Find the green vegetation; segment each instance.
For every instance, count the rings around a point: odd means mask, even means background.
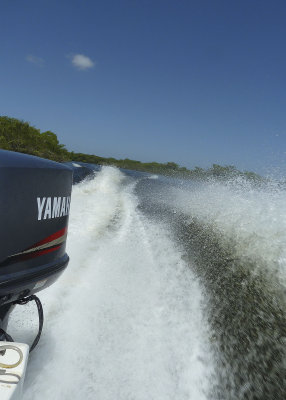
[[[0,148],[7,150],[29,154],[57,161],[66,161],[70,159],[69,153],[65,148],[65,146],[59,143],[59,142],[55,133],[49,131],[43,132],[31,126],[26,122],[4,116],[5,117],[0,117]]]
[[[263,178],[252,172],[242,172],[238,170],[233,166],[221,166],[217,164],[213,164],[212,168],[206,169],[196,167],[190,170],[173,162],[161,163],[156,162],[144,163],[135,160],[127,159],[118,160],[114,158],[105,158],[94,155],[80,153],[70,152],[65,148],[65,145],[59,143],[58,139],[56,134],[50,131],[42,132],[38,129],[29,125],[29,123],[5,116],[0,117],[0,148],[7,150],[29,154],[60,162],[67,161],[76,161],[104,165],[112,165],[121,168],[171,176],[178,176],[186,178],[199,179],[206,179],[214,177],[220,179],[242,176],[253,181],[261,181]]]

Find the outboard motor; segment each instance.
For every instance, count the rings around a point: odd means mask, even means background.
[[[72,182],[72,169],[62,164],[32,156],[8,151],[0,150],[0,301],[0,329],[6,330],[8,315],[13,304],[20,301],[49,286],[57,279],[67,266],[69,259],[65,251],[68,220],[70,205]]]

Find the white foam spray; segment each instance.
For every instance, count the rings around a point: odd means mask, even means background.
[[[255,187],[245,180],[224,183],[212,182],[190,189],[171,189],[170,194],[167,198],[168,205],[172,204],[174,210],[179,210],[192,217],[197,218],[200,222],[213,228],[223,237],[232,241],[239,256],[248,257],[257,261],[257,266],[267,265],[267,273],[276,275],[279,281],[286,285],[286,250],[285,246],[286,240],[286,192],[280,188],[270,185],[260,188]]]

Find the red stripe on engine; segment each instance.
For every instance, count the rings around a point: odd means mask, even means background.
[[[29,250],[33,248],[37,247],[52,241],[59,238],[59,237],[64,236],[67,231],[67,227],[66,227],[62,229],[49,236],[41,241],[28,248],[27,250]]]
[[[58,246],[42,250],[39,251],[34,253],[36,255],[34,256],[39,256],[55,251],[59,249],[62,245],[58,245]]]
[[[20,260],[26,260],[38,257],[39,256],[50,253],[59,249],[63,245],[58,245],[58,246],[50,248],[49,248],[42,250],[36,251],[32,253],[25,254],[19,257]]]

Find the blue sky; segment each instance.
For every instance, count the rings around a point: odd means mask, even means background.
[[[127,0],[123,1],[69,0],[2,0],[1,5],[0,114],[24,119],[43,131],[48,130],[55,132],[68,149],[102,156],[164,162],[173,161],[188,167],[199,166],[207,167],[213,163],[234,164],[242,169],[249,169],[264,173],[274,168],[286,169],[286,53],[285,49],[286,29],[286,1],[227,0],[163,1]]]

